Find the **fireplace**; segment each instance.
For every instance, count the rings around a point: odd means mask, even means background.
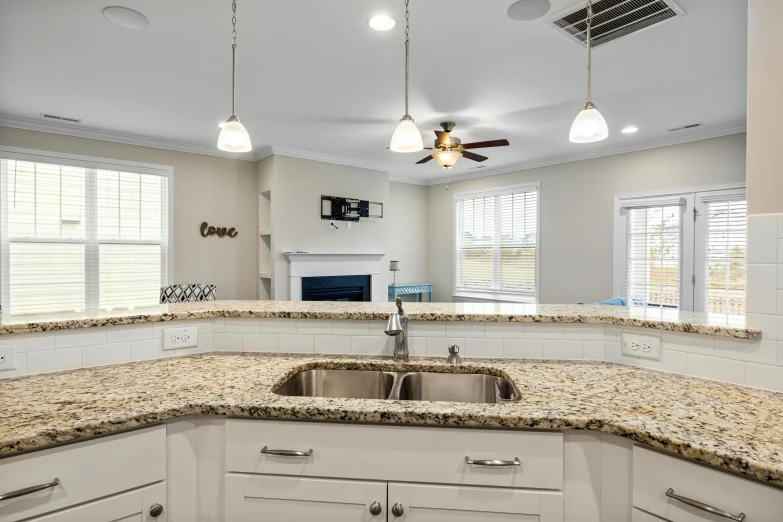
[[[369,275],[351,275],[347,276],[329,276],[307,277],[302,277],[302,301],[351,301],[356,302],[371,301],[371,279]]]
[[[288,299],[292,301],[332,301],[336,300],[353,301],[386,302],[388,293],[384,278],[381,275],[381,260],[385,254],[379,253],[335,253],[287,252],[285,255],[289,262],[287,296],[279,295],[280,299]],[[362,280],[352,280],[358,277]]]

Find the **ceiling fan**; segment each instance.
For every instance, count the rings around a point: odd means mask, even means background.
[[[417,162],[416,164],[424,164],[434,159],[447,170],[451,169],[459,158],[463,157],[478,162],[483,162],[489,158],[469,151],[468,149],[488,148],[492,147],[509,146],[509,141],[505,139],[462,144],[459,138],[451,136],[451,132],[456,125],[454,122],[448,121],[439,123],[443,131],[438,130],[434,131],[437,137],[435,141],[435,146],[427,149],[435,151],[429,156]]]

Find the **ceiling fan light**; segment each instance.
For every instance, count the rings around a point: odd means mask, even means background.
[[[231,118],[221,130],[218,141],[218,149],[229,152],[248,152],[252,150],[252,144],[248,132],[239,120],[231,121]]]
[[[582,109],[572,124],[569,138],[572,143],[591,143],[601,141],[609,137],[609,132],[607,123],[594,104],[588,102]]]
[[[443,151],[435,153],[434,157],[439,164],[447,170],[453,167],[455,164],[463,155],[461,152],[455,151]]]
[[[390,149],[395,152],[400,152],[404,153],[417,152],[423,150],[423,139],[413,120],[409,115],[402,118],[393,135]]]

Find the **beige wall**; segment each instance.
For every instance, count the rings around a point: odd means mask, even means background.
[[[428,220],[428,192],[426,186],[415,185],[391,182],[390,187],[390,204],[385,213],[389,221],[389,229],[387,245],[388,257],[384,259],[383,266],[388,269],[389,260],[399,260],[401,264],[401,270],[397,275],[397,283],[430,283],[427,262]],[[413,300],[416,296],[405,296],[404,300]],[[389,274],[389,284],[392,280],[392,274]]]
[[[257,207],[255,163],[243,161],[80,138],[0,127],[0,145],[122,160],[168,165],[174,167],[174,217],[173,221],[174,279],[175,283],[212,283],[218,285],[218,297],[224,299],[255,299],[257,290]],[[216,226],[236,227],[240,234],[234,239],[212,237],[204,239],[200,236],[199,227],[204,220]]]
[[[453,260],[454,238],[453,197],[454,193],[539,181],[541,207],[540,302],[545,303],[568,303],[598,301],[612,297],[613,200],[615,195],[664,189],[687,188],[745,181],[745,134],[739,134],[719,138],[595,159],[452,183],[448,192],[443,185],[428,186],[429,218],[428,274],[436,289],[436,301],[450,301],[453,290]]]
[[[748,67],[748,148],[747,174],[748,180],[748,214],[783,213],[783,170],[780,159],[780,149],[783,141],[783,46],[780,42],[779,33],[780,22],[783,18],[783,2],[779,0],[749,0]]]

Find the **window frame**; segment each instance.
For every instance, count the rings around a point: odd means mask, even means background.
[[[174,252],[173,229],[174,207],[174,167],[170,166],[37,150],[0,145],[0,159],[23,161],[77,167],[95,171],[94,175],[86,178],[86,191],[85,210],[90,213],[90,204],[95,204],[95,176],[98,170],[120,171],[129,173],[158,175],[167,179],[167,246],[162,251],[161,267],[167,271],[166,285],[174,284]],[[85,245],[85,279],[95,278],[98,270],[97,262],[89,262],[98,260],[98,256],[91,256],[87,253],[89,249],[97,250],[101,244],[131,244],[135,245],[160,244],[160,241],[98,239],[95,222],[88,227],[84,239],[56,238],[30,238],[18,240],[9,240],[9,242],[26,243],[79,244]],[[93,285],[92,292],[85,293],[85,310],[99,310],[99,291],[97,285]],[[10,283],[0,276],[0,303],[7,303],[9,299]],[[5,266],[10,262],[10,252],[0,244],[0,263]],[[0,226],[7,226],[6,208],[0,208]],[[2,184],[0,184],[0,203],[2,200]]]
[[[541,276],[541,265],[540,261],[541,253],[541,190],[539,181],[535,181],[521,184],[509,185],[477,190],[457,192],[453,193],[452,206],[452,214],[454,221],[452,229],[453,236],[452,261],[453,276],[452,281],[452,297],[454,301],[469,302],[504,302],[536,304],[540,302]],[[466,292],[457,290],[458,274],[458,234],[459,220],[457,200],[494,196],[498,196],[531,191],[536,191],[536,252],[535,261],[536,265],[535,292],[534,299],[532,303],[528,297],[512,293],[503,293],[474,291]]]
[[[613,296],[626,296],[626,284],[627,214],[621,210],[634,206],[643,206],[661,204],[680,198],[684,200],[681,232],[682,260],[681,266],[679,310],[688,311],[704,311],[704,303],[696,300],[701,297],[696,289],[706,281],[705,264],[703,260],[699,261],[697,253],[702,251],[697,243],[701,242],[702,247],[705,235],[703,211],[703,202],[724,193],[746,191],[746,183],[727,184],[670,190],[650,191],[638,193],[615,195],[613,211]],[[702,205],[700,210],[699,201]]]

